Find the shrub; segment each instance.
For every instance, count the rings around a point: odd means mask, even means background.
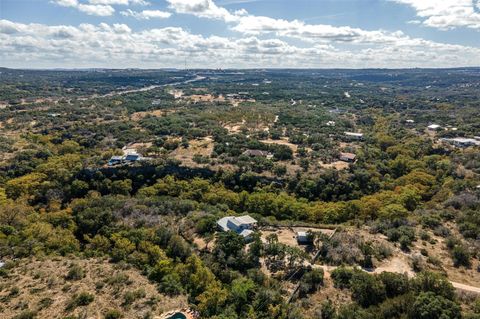
[[[166,275],[161,279],[159,287],[160,291],[168,295],[173,296],[181,294],[183,290],[181,282],[180,277],[177,273],[172,273]]]
[[[76,295],[74,295],[72,299],[67,306],[67,310],[72,310],[77,307],[81,306],[85,306],[89,304],[94,301],[94,297],[93,295],[86,292],[81,292],[80,294]]]
[[[384,284],[380,279],[376,277],[363,272],[356,272],[352,277],[351,282],[350,280],[351,285],[352,297],[355,301],[363,307],[367,307],[378,304],[382,302],[386,299],[386,288]]]
[[[401,246],[402,250],[408,250],[412,243],[415,239],[415,231],[413,227],[403,225],[399,227],[387,230],[386,234],[389,240],[395,242],[399,242]]]
[[[418,274],[412,281],[412,288],[418,292],[432,292],[447,299],[453,300],[455,294],[455,290],[451,283],[442,275],[437,273],[429,272],[425,271]]]
[[[112,309],[107,311],[104,317],[104,319],[118,319],[123,317],[123,315],[120,311],[115,309]]]
[[[322,303],[320,317],[322,319],[331,319],[335,318],[335,308],[331,300],[327,300]]]
[[[127,274],[123,273],[118,273],[108,277],[105,281],[106,283],[112,286],[126,285],[130,285],[132,282]]]
[[[445,298],[441,296],[436,295],[432,292],[422,292],[416,299],[413,305],[412,310],[412,317],[418,319],[444,318],[453,319],[457,319],[461,318],[460,306],[454,302]]]
[[[436,236],[445,237],[450,236],[451,233],[449,229],[443,226],[439,226],[434,229],[433,232]]]
[[[144,298],[146,295],[145,290],[142,288],[139,289],[134,291],[127,291],[124,295],[124,300],[123,305],[125,306],[130,305],[138,299]]]
[[[455,267],[465,266],[466,267],[470,267],[471,265],[470,260],[471,256],[469,251],[467,247],[464,245],[460,239],[453,237],[448,237],[445,242],[445,243],[447,247],[450,251],[454,264]]]
[[[77,264],[72,264],[65,278],[68,280],[79,280],[83,278],[85,274],[84,275],[84,270]]]
[[[423,217],[422,215],[421,222],[422,226],[432,229],[434,229],[442,224],[442,222],[439,216],[437,215],[424,215]]]
[[[210,163],[210,159],[208,157],[200,155],[201,154],[195,154],[192,159],[195,163],[200,164],[206,164]]]
[[[392,273],[388,272],[384,272],[380,274],[379,273],[378,277],[383,283],[385,285],[385,289],[387,297],[391,298],[407,293],[409,290],[409,280],[407,276],[403,274]]]
[[[412,267],[415,272],[419,272],[423,270],[425,265],[424,264],[422,256],[418,254],[414,254],[411,258],[412,263]]]
[[[36,317],[36,313],[34,311],[28,310],[24,310],[26,311],[23,311],[19,314],[13,317],[12,319],[34,319]]]
[[[440,259],[436,257],[432,256],[428,256],[427,261],[429,263],[437,267],[441,267],[442,265],[442,263]]]
[[[47,308],[53,304],[54,300],[48,297],[44,298],[39,301],[39,305],[38,305],[40,309]]]
[[[429,234],[425,231],[421,231],[419,234],[421,240],[425,241],[429,241],[431,238]]]
[[[471,257],[467,247],[463,245],[457,245],[452,249],[451,253],[455,268],[456,267],[464,266],[466,267],[470,267],[471,265],[470,259]]]
[[[388,245],[384,243],[380,243],[376,248],[376,253],[375,255],[378,260],[382,260],[390,257],[393,253],[392,248]]]
[[[338,268],[334,270],[331,274],[331,278],[332,278],[334,282],[334,286],[341,289],[348,288],[351,286],[350,282],[355,272],[354,270],[345,268],[346,267],[338,267]]]
[[[323,285],[324,275],[323,269],[314,269],[304,275],[302,279],[302,282],[300,288],[299,294],[300,296],[304,296],[310,293],[314,293],[315,292]]]

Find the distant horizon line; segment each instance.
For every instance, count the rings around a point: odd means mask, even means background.
[[[171,67],[149,68],[133,67],[119,68],[97,67],[82,67],[80,68],[70,67],[34,68],[26,68],[8,67],[0,66],[0,69],[35,71],[77,71],[100,70],[142,70],[144,71],[161,70],[190,71],[195,71],[210,70],[217,71],[240,70],[447,70],[470,69],[479,69],[480,65],[478,66],[470,66],[448,67],[412,67],[394,68],[376,67],[354,68],[341,68],[337,67],[327,68],[320,68],[308,67],[304,68],[296,67],[287,67],[283,68],[279,67],[269,67],[247,68],[187,68]]]

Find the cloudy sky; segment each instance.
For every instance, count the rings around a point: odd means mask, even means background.
[[[0,66],[22,68],[74,68],[97,67],[122,68],[153,68],[174,67],[183,68],[186,62],[188,68],[302,68],[439,67],[480,66],[480,0],[0,0]]]

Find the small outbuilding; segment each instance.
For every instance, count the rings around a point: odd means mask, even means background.
[[[124,159],[129,162],[134,162],[138,161],[142,159],[142,156],[140,154],[136,153],[130,153],[126,155]]]
[[[442,128],[441,127],[441,126],[437,124],[432,124],[428,126],[427,125],[427,129],[431,131],[437,131]]]
[[[329,121],[325,124],[328,126],[335,126],[336,124],[336,122],[334,121]]]
[[[313,237],[311,233],[304,231],[298,231],[296,235],[297,243],[300,245],[309,245],[313,244]]]
[[[340,153],[339,158],[340,160],[345,162],[354,163],[356,160],[356,155],[352,153],[342,153],[344,152]]]
[[[123,160],[123,157],[121,156],[112,156],[109,161],[108,164],[109,166],[113,166],[121,164]]]
[[[250,149],[243,152],[243,156],[244,155],[251,157],[263,157],[268,159],[273,158],[273,154],[267,151],[259,150],[254,150]]]
[[[364,136],[363,133],[348,132],[344,132],[345,136],[349,138],[349,139],[356,140],[363,140]]]

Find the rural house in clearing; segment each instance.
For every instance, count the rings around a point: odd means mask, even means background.
[[[436,131],[441,129],[441,126],[437,124],[432,124],[428,126],[427,125],[427,129],[431,131]]]
[[[455,138],[443,138],[439,140],[453,145],[457,147],[463,147],[476,146],[480,146],[480,141],[475,139],[470,138],[465,138],[459,137]]]
[[[356,155],[352,153],[340,153],[339,158],[340,160],[345,162],[354,163],[356,160]]]
[[[247,150],[242,154],[251,157],[264,157],[268,159],[269,159],[273,158],[273,154],[267,151],[259,150],[249,150],[251,149]]]
[[[363,133],[348,132],[344,132],[345,136],[350,139],[353,140],[363,140]]]
[[[231,231],[235,232],[240,235],[246,239],[249,239],[257,225],[257,220],[248,215],[247,215],[237,217],[233,216],[224,217],[218,220],[217,223],[219,230],[224,231]]]
[[[312,233],[304,231],[300,231],[296,233],[297,243],[300,245],[309,245],[313,243],[313,237]]]
[[[108,166],[124,165],[128,164],[132,164],[139,161],[145,160],[147,158],[142,157],[140,154],[136,153],[130,153],[123,156],[112,156],[108,162]]]

